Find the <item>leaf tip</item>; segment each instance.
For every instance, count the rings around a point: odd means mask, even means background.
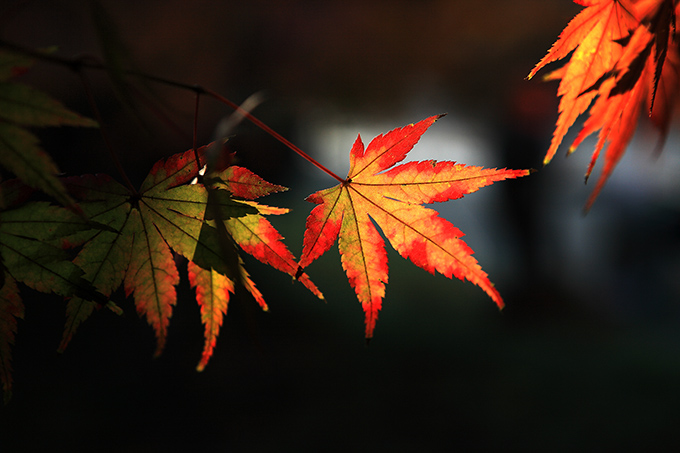
[[[160,342],[160,340],[157,345],[156,349],[153,355],[153,358],[156,359],[160,357],[161,356],[164,349],[164,342]]]
[[[598,184],[598,185],[590,195],[583,208],[581,214],[582,216],[586,216],[589,212],[590,211],[600,192],[601,188],[601,180]]]
[[[107,308],[114,313],[119,316],[121,316],[124,314],[122,309],[112,301],[108,301],[106,305]]]

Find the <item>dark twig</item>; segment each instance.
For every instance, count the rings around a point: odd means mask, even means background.
[[[261,129],[309,162],[341,183],[345,180],[317,161],[298,147],[239,105],[216,92],[196,84],[188,84],[133,70],[126,70],[122,72],[129,76],[142,78],[149,81],[184,90],[193,91],[197,95],[206,94],[230,107]],[[107,66],[100,62],[89,59],[60,57],[20,46],[0,40],[0,48],[19,53],[45,61],[69,67],[79,74],[84,69],[108,70]]]

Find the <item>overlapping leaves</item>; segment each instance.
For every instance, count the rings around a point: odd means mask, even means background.
[[[37,291],[48,292],[67,297],[81,297],[115,309],[115,305],[108,301],[106,297],[97,291],[91,283],[83,277],[83,271],[71,260],[71,256],[65,248],[68,243],[64,241],[65,237],[85,231],[106,231],[108,226],[84,219],[70,210],[44,202],[20,203],[26,196],[26,187],[14,180],[4,182],[1,187],[7,204],[6,209],[0,211],[0,257],[2,265],[0,271],[0,377],[2,381],[6,399],[11,394],[11,382],[10,348],[17,328],[17,318],[23,317],[24,307],[18,292],[17,282],[22,283]]]
[[[32,65],[31,61],[0,53],[0,162],[27,185],[45,193],[63,206],[41,201],[26,202],[26,187],[7,180],[2,186],[0,223],[0,379],[7,397],[11,391],[11,348],[24,308],[17,284],[22,283],[38,291],[54,293],[67,299],[66,324],[59,350],[64,350],[82,322],[104,305],[118,314],[122,310],[110,300],[121,286],[134,300],[135,310],[152,326],[157,340],[156,355],[166,346],[170,321],[177,298],[176,286],[179,282],[178,255],[187,261],[187,276],[201,311],[205,342],[197,370],[204,369],[212,355],[232,292],[244,287],[264,310],[268,307],[243,265],[241,250],[298,280],[320,299],[324,297],[303,271],[338,239],[342,264],[366,314],[366,338],[372,337],[388,279],[386,248],[377,226],[401,255],[429,272],[470,281],[484,290],[502,308],[503,300],[462,239],[463,233],[424,204],[460,198],[496,181],[528,175],[528,170],[485,169],[451,162],[421,161],[399,165],[423,134],[439,117],[432,117],[377,137],[365,148],[359,137],[350,151],[350,173],[338,186],[317,192],[307,199],[317,204],[307,220],[302,257],[298,263],[265,216],[284,214],[288,210],[264,205],[252,200],[286,188],[270,184],[246,169],[235,166],[200,177],[200,170],[205,164],[206,147],[171,156],[155,164],[139,189],[120,184],[106,175],[87,175],[60,180],[56,166],[27,127],[56,125],[95,126],[95,122],[79,116],[38,91],[10,80]],[[262,128],[277,137],[267,126]]]
[[[284,189],[265,182],[246,169],[231,167],[215,177],[215,188],[209,188],[202,184],[189,184],[197,175],[204,148],[196,152],[188,151],[157,163],[142,184],[138,194],[130,194],[125,187],[108,178],[88,176],[70,179],[65,184],[81,200],[80,205],[88,218],[111,226],[118,233],[98,232],[87,240],[74,262],[84,265],[85,274],[101,292],[107,295],[122,283],[127,295],[133,295],[138,313],[145,316],[156,332],[157,342],[156,354],[160,354],[165,344],[168,324],[176,298],[175,286],[180,280],[172,251],[191,261],[192,284],[197,287],[199,303],[211,314],[210,321],[219,320],[226,311],[226,301],[234,283],[244,285],[264,307],[262,297],[243,268],[237,253],[236,246],[266,263],[291,275],[296,271],[295,259],[282,242],[279,234],[262,214],[284,213],[288,210],[272,208],[247,200],[238,200],[231,196],[236,193],[242,198],[250,198]],[[301,282],[320,297],[320,292],[306,276],[302,276]],[[201,278],[200,269],[223,276],[210,279]],[[214,333],[212,345],[220,322],[205,328]],[[227,284],[222,278],[230,279]]]
[[[645,107],[654,123],[661,131],[662,141],[668,131],[671,114],[678,97],[678,74],[680,69],[676,31],[676,11],[679,7],[674,0],[574,0],[586,8],[571,21],[547,54],[529,74],[529,79],[547,64],[571,56],[563,67],[548,74],[545,79],[560,79],[557,95],[561,96],[558,120],[551,144],[543,162],[549,163],[569,129],[580,115],[589,110],[589,115],[580,132],[568,150],[572,153],[586,137],[599,130],[599,137],[586,173],[588,179],[602,150],[607,146],[601,175],[586,205],[587,210],[591,206],[622,156],[635,131],[641,110]]]
[[[0,297],[0,366],[5,385],[10,387],[8,351],[16,330],[16,318],[21,317],[23,308],[14,284],[14,279],[40,291],[55,293],[69,298],[66,327],[60,349],[64,349],[79,325],[99,306],[106,305],[118,310],[108,299],[121,284],[128,296],[133,296],[137,312],[153,327],[157,340],[156,356],[161,353],[166,343],[169,322],[177,300],[176,285],[180,282],[175,254],[187,258],[189,280],[196,293],[205,329],[205,347],[197,369],[202,370],[211,356],[231,293],[240,286],[249,291],[265,310],[267,305],[243,266],[238,250],[244,250],[259,260],[293,276],[297,270],[297,261],[282,242],[282,237],[263,215],[284,213],[288,210],[259,204],[251,200],[286,188],[268,183],[246,169],[234,166],[192,185],[204,161],[205,148],[187,151],[156,163],[138,191],[132,191],[106,175],[87,175],[64,179],[64,185],[78,202],[83,215],[43,202],[32,202],[0,213],[0,251],[7,273]],[[324,297],[304,273],[297,278],[318,297]]]
[[[68,126],[97,127],[96,122],[71,111],[54,99],[34,88],[14,80],[18,76],[28,70],[34,63],[32,59],[5,52],[0,50],[0,164],[30,186],[46,193],[65,206],[74,207],[74,201],[68,194],[58,177],[59,169],[50,156],[40,147],[38,138],[27,128],[50,126]]]

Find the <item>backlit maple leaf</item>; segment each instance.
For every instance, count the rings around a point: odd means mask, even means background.
[[[233,291],[235,282],[242,283],[262,307],[266,308],[262,296],[248,276],[237,253],[236,247],[293,276],[298,268],[295,259],[281,241],[281,237],[262,214],[285,213],[286,209],[266,207],[249,200],[239,200],[233,197],[232,192],[251,199],[284,188],[270,184],[248,171],[231,167],[210,179],[210,186],[188,183],[197,177],[207,146],[195,152],[191,150],[157,162],[136,193],[104,175],[89,175],[66,179],[66,186],[80,201],[80,206],[88,218],[110,227],[110,231],[89,231],[67,238],[75,245],[83,244],[74,262],[85,271],[84,277],[106,297],[123,283],[127,295],[133,295],[137,311],[154,328],[157,340],[156,356],[161,353],[166,342],[168,326],[177,297],[175,287],[179,282],[179,274],[173,253],[177,253],[189,260],[190,283],[195,287],[206,330],[206,345],[199,369],[204,367],[211,354],[226,307],[229,292]],[[63,350],[76,327],[93,311],[82,300],[74,299],[69,304],[69,319],[61,346]],[[323,296],[304,274],[299,280],[318,296]]]
[[[282,241],[281,236],[263,215],[288,213],[288,209],[271,207],[248,201],[275,192],[286,190],[286,188],[269,183],[244,167],[232,166],[215,175],[210,175],[211,184],[209,190],[227,190],[232,196],[243,199],[239,202],[256,210],[241,216],[234,216],[222,210],[221,219],[231,239],[245,251],[264,263],[290,275],[296,274],[297,268],[295,258]],[[202,357],[197,367],[197,371],[202,371],[210,359],[223,318],[226,314],[230,295],[235,289],[234,278],[238,279],[264,310],[268,309],[263,297],[252,281],[239,258],[237,265],[240,274],[231,278],[212,269],[202,268],[190,261],[188,265],[188,272],[191,286],[196,288],[197,301],[201,309],[201,318],[205,328],[205,342]],[[319,298],[324,297],[307,275],[301,275],[298,279]],[[219,245],[215,242],[214,248],[219,250]],[[214,241],[218,236],[212,235]]]
[[[472,255],[473,251],[460,239],[464,234],[433,210],[420,205],[460,198],[496,181],[528,175],[529,170],[484,169],[447,161],[439,162],[432,160],[394,165],[403,160],[422,135],[440,116],[433,116],[417,123],[400,128],[374,138],[365,150],[359,135],[350,152],[350,169],[347,177],[340,185],[311,194],[307,200],[317,204],[307,219],[300,268],[304,269],[331,247],[338,236],[342,266],[365,311],[365,338],[372,338],[378,312],[381,307],[388,278],[387,256],[383,239],[373,223],[378,225],[393,247],[404,257],[431,273],[438,272],[450,278],[466,279],[479,286],[502,308],[503,302],[500,295]]]
[[[602,173],[585,207],[589,209],[622,156],[635,130],[642,107],[646,105],[654,122],[665,137],[673,107],[677,100],[678,49],[675,37],[676,7],[674,0],[574,0],[586,8],[571,21],[547,54],[528,75],[529,79],[548,63],[571,56],[565,66],[545,76],[547,80],[560,79],[558,94],[561,98],[558,118],[552,141],[544,159],[544,165],[550,162],[567,132],[579,116],[590,109],[583,128],[569,148],[569,153],[573,152],[586,137],[599,130],[599,138],[586,173],[587,180],[602,150],[607,145]]]

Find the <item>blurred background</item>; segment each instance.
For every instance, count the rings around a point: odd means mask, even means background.
[[[366,144],[376,135],[439,113],[449,113],[430,128],[408,158],[450,160],[472,165],[541,169],[529,177],[500,183],[436,208],[463,232],[476,257],[506,300],[503,312],[475,285],[428,274],[389,250],[390,283],[371,346],[364,346],[363,312],[341,268],[335,246],[307,271],[328,299],[321,303],[300,285],[246,256],[247,267],[271,308],[263,314],[246,293],[233,297],[213,358],[203,374],[195,372],[203,342],[199,312],[184,273],[164,355],[153,361],[154,333],[122,293],[114,296],[127,313],[122,318],[101,310],[82,326],[63,356],[55,352],[61,337],[64,302],[22,288],[26,309],[14,350],[14,399],[0,410],[0,450],[6,452],[57,449],[76,451],[284,451],[449,451],[453,449],[608,450],[680,447],[680,393],[680,163],[677,128],[672,129],[663,153],[655,158],[656,134],[643,119],[627,152],[588,216],[581,211],[594,182],[582,184],[594,142],[589,140],[567,159],[562,148],[549,167],[541,168],[557,115],[556,84],[523,79],[581,7],[568,0],[406,1],[161,1],[7,0],[0,5],[0,38],[31,48],[58,46],[57,56],[103,55],[100,34],[107,45],[123,42],[122,61],[146,73],[211,88],[238,104],[255,92],[266,97],[253,113],[339,175],[347,174],[349,149],[359,132]],[[141,102],[124,103],[105,73],[87,71],[106,128],[130,178],[139,184],[156,160],[192,148],[194,94],[156,83],[143,90],[167,118],[161,118]],[[231,143],[239,164],[291,190],[265,198],[263,203],[292,208],[292,213],[272,220],[295,255],[300,255],[305,218],[312,207],[303,198],[336,182],[249,123],[240,124]],[[37,131],[64,174],[107,173],[119,178],[97,130],[58,129]],[[75,110],[92,117],[79,77],[63,68],[41,62],[22,79],[56,97]],[[199,145],[211,141],[218,122],[231,113],[226,106],[203,97],[198,120]]]

